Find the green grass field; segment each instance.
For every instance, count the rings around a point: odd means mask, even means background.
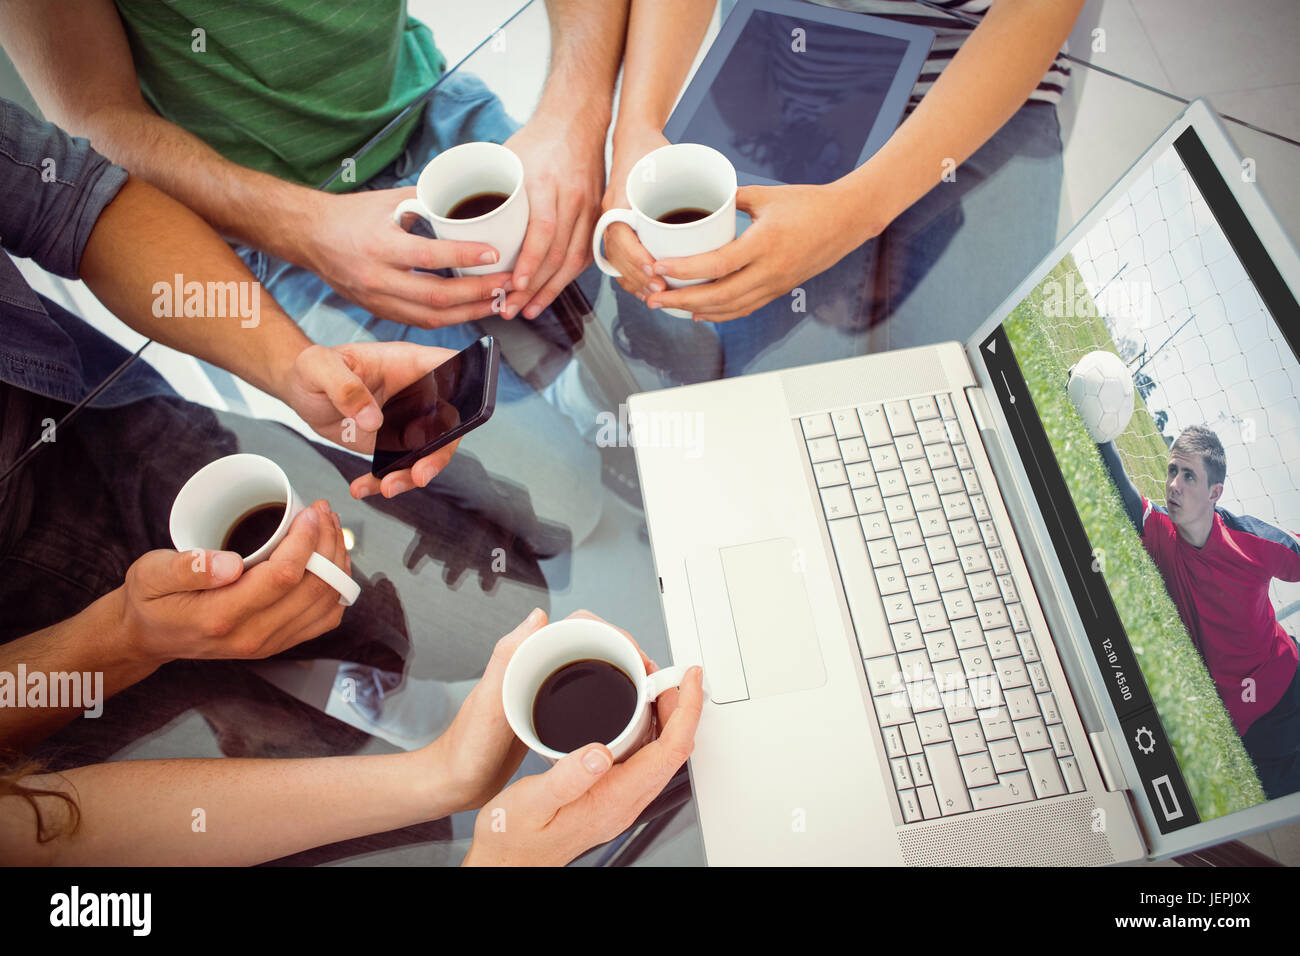
[[[1105,554],[1099,563],[1162,722],[1171,740],[1201,819],[1215,818],[1265,801],[1255,770],[1231,723],[1202,660],[1183,625],[1161,577],[1126,514],[1101,457],[1070,400],[1065,387],[1068,367],[1084,354],[1100,347],[1119,353],[1106,326],[1085,290],[1086,313],[1055,317],[1044,306],[1044,286],[1073,272],[1076,291],[1084,285],[1071,256],[1067,256],[1007,319],[1004,326],[1090,541]],[[1169,451],[1140,395],[1135,394],[1134,419],[1116,442],[1131,477],[1145,495],[1163,504],[1163,471]]]

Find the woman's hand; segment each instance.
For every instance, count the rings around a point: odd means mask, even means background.
[[[450,728],[427,749],[456,797],[457,810],[477,809],[503,788],[519,767],[528,749],[515,735],[506,718],[502,703],[502,687],[505,670],[513,654],[526,638],[547,624],[547,614],[540,609],[535,609],[518,627],[498,641],[483,676],[462,705]],[[602,619],[584,610],[571,613],[568,618]],[[657,668],[637,647],[648,673]],[[624,635],[635,645],[635,641],[623,630]]]
[[[534,609],[520,625],[498,641],[482,677],[461,706],[450,727],[426,749],[438,765],[438,773],[445,775],[445,785],[455,796],[456,812],[480,808],[488,798],[500,791],[514,774],[527,751],[527,747],[516,737],[506,718],[502,703],[502,682],[507,665],[514,652],[526,638],[547,624],[547,614],[540,609]]]
[[[622,275],[617,281],[623,289],[644,301],[649,294],[666,289],[666,284],[653,271],[654,259],[643,247],[633,229],[624,223],[614,223],[604,232],[604,254]],[[650,152],[669,143],[660,130],[648,126],[640,126],[630,130],[620,129],[616,131],[611,169],[601,211],[607,211],[612,208],[631,208],[626,192],[626,184],[629,173],[637,161]]]
[[[658,292],[646,297],[650,308],[670,307],[691,312],[697,321],[726,321],[749,314],[830,267],[884,228],[863,215],[863,199],[857,186],[838,182],[823,186],[791,185],[774,187],[746,186],[737,190],[737,208],[748,213],[754,222],[739,237],[716,251],[691,257],[660,260],[653,265],[656,274],[679,279],[709,279],[713,281],[689,287]]]
[[[463,865],[513,865],[530,866],[563,865],[593,847],[610,840],[632,825],[645,807],[661,792],[692,752],[703,703],[702,672],[698,666],[688,669],[679,691],[671,689],[660,696],[657,703],[661,732],[657,738],[615,767],[610,752],[603,744],[593,743],[568,754],[545,773],[521,779],[488,802],[477,817],[473,842]]]

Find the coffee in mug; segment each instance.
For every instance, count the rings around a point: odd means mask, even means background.
[[[530,213],[522,163],[516,154],[504,146],[488,142],[471,142],[457,145],[435,156],[421,172],[416,185],[416,198],[403,200],[393,212],[394,220],[401,227],[405,213],[414,213],[426,221],[438,239],[485,243],[497,250],[497,262],[453,269],[457,276],[486,275],[511,271],[515,266],[527,230]]]
[[[657,217],[658,222],[671,225],[688,223],[703,219],[711,214],[710,210],[687,207],[673,210]]]
[[[280,501],[255,506],[235,520],[230,529],[225,535],[221,550],[234,552],[244,558],[253,554],[273,537],[282,519],[286,506],[286,502]]]
[[[648,153],[633,166],[625,185],[630,209],[608,209],[597,222],[592,238],[594,260],[603,273],[615,277],[622,276],[602,253],[604,231],[615,222],[629,224],[646,250],[656,259],[683,258],[714,251],[736,238],[736,199],[737,181],[735,169],[722,153],[706,145],[688,143],[666,145]],[[705,279],[684,280],[664,276],[667,286],[674,289],[709,281]],[[690,312],[664,307],[667,314],[690,319]]]
[[[553,764],[570,752],[592,743],[605,743],[617,763],[653,739],[652,707],[656,698],[669,688],[679,686],[686,668],[674,666],[648,674],[634,644],[612,625],[588,618],[568,618],[543,627],[524,640],[512,655],[502,680],[502,704],[508,722],[519,740]]]
[[[259,455],[244,453],[219,458],[200,469],[183,485],[173,504],[169,521],[170,536],[177,551],[229,550],[241,555],[246,569],[268,558],[288,533],[293,520],[308,506],[293,488],[283,470],[271,460]],[[360,587],[347,573],[319,553],[311,553],[305,567],[339,592],[341,604],[350,605],[359,597]]]
[[[474,219],[492,212],[509,198],[506,194],[498,192],[482,192],[470,196],[455,204],[447,214],[447,218],[458,220]]]
[[[584,659],[561,666],[542,682],[533,703],[533,727],[540,741],[558,752],[569,752],[592,742],[611,743],[630,722],[636,707],[637,689],[631,678],[614,664],[598,659]]]

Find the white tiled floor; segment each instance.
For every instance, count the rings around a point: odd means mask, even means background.
[[[1089,0],[1069,41],[1073,55],[1191,100],[1205,95],[1216,110],[1300,140],[1300,58],[1294,53],[1300,37],[1300,2],[1286,0]],[[1065,234],[1182,109],[1177,102],[1076,65],[1062,115],[1063,128],[1068,127],[1064,156],[1066,188],[1062,200],[1059,234]],[[1300,149],[1229,123],[1225,125],[1242,155],[1256,159],[1259,186],[1291,236],[1300,236]]]

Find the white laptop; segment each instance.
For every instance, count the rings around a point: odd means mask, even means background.
[[[1173,606],[1121,505],[1093,484],[1102,455],[1085,429],[1109,409],[1069,402],[1068,369],[1090,350],[1117,352],[1133,376],[1135,411],[1116,442],[1128,473],[1155,505],[1162,505],[1167,443],[1186,425],[1209,423],[1227,448],[1228,473],[1222,507],[1288,529],[1300,524],[1290,458],[1299,434],[1300,261],[1209,108],[1198,100],[1185,112],[969,341],[898,351],[632,396],[629,413],[673,660],[704,667],[707,697],[690,770],[707,859],[712,864],[1108,864],[1181,854],[1300,816],[1300,792],[1269,800]],[[1288,631],[1296,628],[1294,585],[1275,581],[1272,598]]]

